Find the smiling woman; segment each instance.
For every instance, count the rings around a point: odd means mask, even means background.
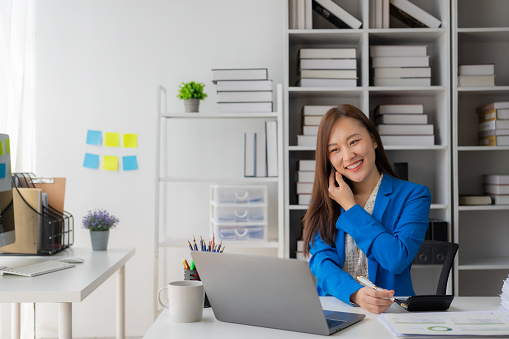
[[[317,140],[315,178],[310,206],[304,217],[304,231],[305,253],[311,253],[310,267],[317,280],[317,289],[320,295],[332,295],[346,302],[356,303],[370,312],[381,313],[392,304],[391,298],[395,295],[406,296],[414,295],[410,274],[411,263],[423,240],[428,224],[431,195],[427,187],[398,179],[391,167],[378,132],[373,124],[362,111],[351,105],[339,105],[326,113],[320,124]],[[380,291],[362,286],[356,279],[360,275],[367,277],[378,286],[389,289]]]

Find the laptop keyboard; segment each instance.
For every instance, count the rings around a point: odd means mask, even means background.
[[[341,320],[330,319],[326,318],[327,323],[329,328],[333,328],[339,326],[344,323],[346,322]]]

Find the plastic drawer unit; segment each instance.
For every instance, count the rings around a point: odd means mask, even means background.
[[[267,219],[268,206],[267,202],[268,198],[267,187],[264,185],[211,185],[210,192],[210,211],[211,231],[218,240],[225,241],[267,241]]]

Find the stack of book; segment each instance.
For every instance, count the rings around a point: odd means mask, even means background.
[[[327,111],[336,106],[325,106],[309,105],[305,105],[302,110],[303,114],[303,135],[297,135],[297,145],[299,146],[316,147],[316,143],[319,125],[323,116]]]
[[[378,45],[370,47],[370,53],[372,62],[373,72],[374,86],[431,86],[431,70],[429,60],[427,53],[427,45]]]
[[[427,114],[424,114],[423,104],[381,104],[376,107],[374,112],[376,125],[384,146],[391,145],[434,145],[434,125],[427,123]]]
[[[479,107],[476,109],[479,119],[479,125],[478,144],[482,146],[505,146],[509,145],[509,102],[495,102]]]
[[[458,86],[463,87],[482,87],[495,86],[495,79],[494,64],[464,64],[458,66]]]
[[[273,97],[272,80],[268,80],[268,72],[266,68],[248,68],[244,69],[212,69],[212,80],[216,85],[218,102],[217,104],[218,112],[223,113],[265,113],[272,112],[273,108]]]
[[[297,242],[296,259],[299,260],[309,261],[310,260],[310,256],[308,256],[304,255],[303,248],[304,250],[304,241],[302,240],[298,240]]]
[[[494,204],[499,205],[504,205],[509,204],[509,175],[483,175],[483,179],[484,193],[490,195],[492,199]]]
[[[407,0],[390,0],[390,15],[397,19],[407,26],[414,28],[437,28],[441,26],[441,21],[422,9],[411,2]],[[383,0],[376,0],[377,2]]]
[[[314,180],[316,161],[314,160],[299,160],[298,162],[297,179],[296,184],[298,200],[298,205],[309,205],[311,199],[312,187]]]
[[[483,205],[491,205],[492,201],[491,202],[491,197],[488,195],[460,195],[458,201],[460,206],[464,206]]]
[[[357,69],[356,48],[304,48],[299,50],[299,69],[300,79],[296,86],[307,87],[357,87]]]

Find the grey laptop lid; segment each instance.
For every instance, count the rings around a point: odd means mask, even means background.
[[[221,321],[302,332],[327,335],[340,330],[364,318],[363,314],[332,312],[326,316],[341,321],[330,331],[315,287],[313,278],[307,262],[300,260],[258,256],[202,252],[190,252],[195,264],[216,318]]]

